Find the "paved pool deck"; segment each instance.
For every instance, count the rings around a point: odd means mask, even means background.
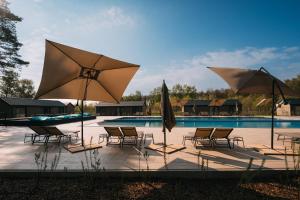
[[[54,143],[48,144],[47,163],[49,169],[53,161],[55,156],[60,156],[58,164],[56,169],[82,170],[83,166],[87,168],[94,159],[94,155],[99,159],[101,168],[108,170],[121,170],[128,171],[151,170],[156,171],[171,170],[202,171],[200,170],[213,171],[238,171],[247,169],[250,159],[254,159],[250,169],[259,169],[264,159],[263,170],[283,170],[287,168],[294,168],[295,164],[294,156],[265,155],[252,149],[252,147],[258,145],[270,145],[270,129],[266,128],[237,128],[232,132],[231,136],[237,135],[243,137],[245,142],[246,148],[239,146],[233,149],[221,147],[213,148],[201,147],[196,149],[188,140],[186,143],[186,149],[172,154],[165,155],[158,152],[149,150],[143,148],[151,143],[150,139],[146,140],[146,143],[142,145],[141,152],[147,152],[149,156],[147,160],[139,155],[139,154],[132,146],[128,145],[121,148],[117,145],[111,145],[107,146],[103,141],[103,148],[98,149],[98,155],[94,154],[92,150],[73,154],[64,149],[62,145],[58,145]],[[40,152],[42,155],[46,147],[42,144],[23,143],[24,133],[34,133],[28,127],[6,127],[0,126],[0,170],[36,170],[35,154]],[[84,135],[85,141],[98,142],[98,135],[105,132],[103,128],[98,123],[105,119],[115,117],[97,117],[97,119],[84,122]],[[196,128],[174,128],[171,133],[167,133],[167,144],[181,144],[183,135],[194,132]],[[162,128],[138,127],[137,129],[146,133],[153,133],[156,144],[163,141]],[[60,130],[80,130],[80,122],[57,125]],[[300,129],[275,129],[276,132],[291,132],[300,133]],[[275,146],[282,147],[282,141],[277,141],[275,135]]]

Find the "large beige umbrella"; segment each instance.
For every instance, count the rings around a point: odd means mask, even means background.
[[[84,100],[88,100],[109,102],[118,103],[120,100],[127,86],[139,67],[139,65],[137,65],[121,61],[102,55],[82,50],[61,44],[52,41],[46,40],[46,48],[43,73],[41,82],[35,98],[40,99],[76,99],[82,101],[81,105],[82,131],[82,145],[84,144],[83,137],[83,106]]]
[[[266,94],[272,95],[272,113],[271,136],[271,148],[273,148],[274,123],[275,99],[275,95],[281,95],[285,102],[284,95],[293,96],[298,96],[294,91],[281,81],[272,75],[263,67],[257,70],[244,69],[236,68],[227,68],[207,67],[216,73],[224,79],[229,85],[236,94]]]

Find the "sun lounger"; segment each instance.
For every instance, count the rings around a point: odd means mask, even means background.
[[[44,142],[42,143],[47,144],[48,140],[50,135],[46,129],[45,131],[45,128],[41,126],[29,126],[29,128],[33,130],[36,133],[32,134],[25,134],[24,140],[24,144],[26,142],[26,138],[28,137],[32,138],[31,139],[32,144],[39,142]]]
[[[210,141],[211,139],[211,143],[213,146],[217,145],[217,141],[219,141],[226,140],[228,144],[228,146],[231,150],[230,141],[229,134],[230,136],[230,134],[233,130],[233,128],[216,128],[211,135]]]
[[[122,133],[118,127],[104,127],[104,128],[108,134],[107,137],[107,145],[110,144],[119,144],[121,148],[123,139],[123,135]]]
[[[48,126],[49,127],[44,127],[44,128],[49,134],[49,138],[51,138],[55,137],[55,140],[53,141],[58,141],[56,142],[60,143],[62,138],[67,138],[71,144],[72,140],[72,136],[76,138],[78,138],[78,132],[80,131],[67,132],[63,132],[56,127],[52,127]],[[49,142],[49,139],[48,140]]]
[[[210,137],[214,129],[215,128],[197,128],[194,134],[195,135],[189,135],[183,136],[183,143],[185,146],[185,142],[186,140],[190,140],[194,143],[194,147],[195,146],[201,142],[202,141],[207,140],[210,146],[211,144],[211,142]]]
[[[121,127],[121,132],[122,130],[123,136],[122,145],[127,144],[131,144],[138,145],[138,141],[142,142],[140,141],[143,139],[144,133],[140,131],[138,132],[135,127]]]

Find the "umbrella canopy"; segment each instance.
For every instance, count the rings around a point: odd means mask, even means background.
[[[286,95],[294,96],[296,93],[293,91],[285,84],[280,80],[273,76],[262,68],[258,70],[243,69],[237,68],[227,68],[207,67],[216,73],[224,79],[229,85],[234,92],[238,94],[249,94],[253,93],[260,94],[272,94],[272,84],[273,80],[275,80],[277,87],[275,87],[275,94],[281,95],[281,91]]]
[[[168,89],[165,83],[165,81],[163,81],[161,95],[161,111],[163,127],[164,137],[164,144],[166,147],[166,133],[165,128],[167,128],[170,133],[171,131],[171,130],[176,124],[176,122],[174,114],[169,97],[169,94]]]
[[[298,96],[294,91],[281,81],[269,73],[266,69],[262,68],[258,70],[243,69],[237,68],[225,68],[207,67],[216,73],[224,79],[229,85],[236,94],[272,94],[272,114],[271,112],[272,117],[271,130],[271,148],[273,148],[274,123],[275,99],[275,95],[281,95],[285,101],[284,95],[293,96]]]
[[[83,101],[86,100],[101,101],[117,103],[119,102],[127,86],[139,67],[138,65],[133,64],[121,61],[102,55],[82,50],[61,44],[52,41],[46,40],[46,47],[43,73],[41,82],[35,98],[40,99],[73,99],[82,100],[81,107],[81,123],[82,145],[84,145],[83,136]]]
[[[133,64],[113,59],[103,55],[89,52],[50,41],[46,39],[46,48],[43,73],[41,82],[35,98],[44,99],[72,99],[89,100],[111,102],[115,103],[119,102],[127,86],[139,67],[138,65]]]

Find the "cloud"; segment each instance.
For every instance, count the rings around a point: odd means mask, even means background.
[[[106,38],[106,39],[100,43],[107,46],[111,39],[112,32],[119,32],[111,29],[121,28],[123,30],[137,26],[137,19],[131,11],[130,13],[119,7],[114,6],[112,7],[104,8],[92,13],[81,15],[77,13],[67,12],[69,13],[58,13],[56,17],[63,18],[62,22],[54,20],[56,18],[49,18],[46,12],[37,19],[32,19],[36,21],[33,29],[22,39],[23,47],[20,52],[23,59],[29,61],[30,65],[26,68],[22,68],[21,77],[24,78],[29,78],[33,80],[37,89],[41,78],[44,59],[45,45],[45,38],[59,42],[68,44],[72,46],[83,46],[92,38],[101,35],[101,39]],[[76,42],[73,45],[71,41]]]
[[[202,55],[197,56],[193,58],[189,61],[193,65],[215,66],[240,67],[247,67],[257,65],[261,65],[269,62],[276,59],[282,60],[283,59],[289,58],[288,52],[290,48],[277,48],[273,47],[269,48],[263,48],[245,47],[245,48],[232,51],[228,51],[222,50],[220,51],[208,52]],[[299,50],[294,48],[293,46],[293,50]]]
[[[261,66],[265,66],[269,71],[283,80],[299,73],[300,53],[300,49],[297,47],[289,47],[277,48],[273,47],[263,48],[247,47],[231,51],[225,50],[207,52],[198,56],[194,56],[189,59],[182,61],[173,62],[169,65],[156,67],[157,71],[151,71],[146,67],[139,72],[137,74],[127,90],[127,94],[132,93],[136,90],[139,90],[146,94],[155,87],[160,86],[163,79],[165,79],[170,89],[175,83],[188,84],[196,86],[198,90],[205,90],[211,88],[228,88],[227,84],[219,77],[208,69],[205,66],[232,67],[237,67],[258,68]]]
[[[41,77],[43,66],[44,59],[45,45],[45,39],[48,38],[54,37],[55,33],[53,33],[50,29],[45,27],[42,27],[33,31],[27,39],[23,41],[23,46],[21,50],[22,58],[25,60],[30,62],[29,66],[27,67],[22,68],[21,74],[21,78],[25,78],[33,80],[36,89],[39,89],[36,87],[38,87]]]
[[[136,26],[138,22],[137,17],[135,17],[132,13],[130,14],[120,7],[113,6],[108,8],[99,10],[95,12],[92,14],[88,14],[76,20],[72,21],[73,26],[86,31],[100,30],[104,28],[106,29],[117,28],[131,28]],[[67,17],[65,20],[66,24],[70,21]]]

